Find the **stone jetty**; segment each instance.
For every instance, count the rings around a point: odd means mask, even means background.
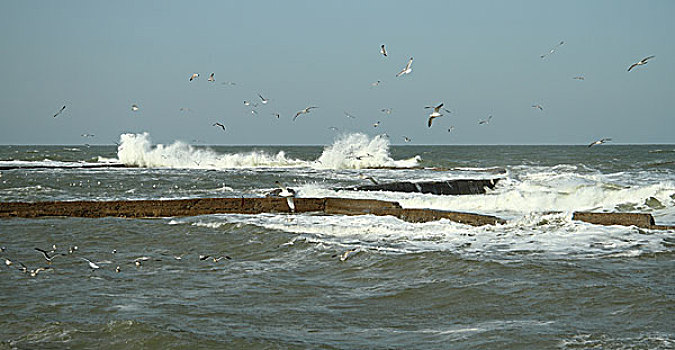
[[[210,198],[167,200],[82,201],[16,202],[0,202],[0,217],[24,217],[28,218],[51,216],[91,217],[118,217],[139,218],[185,216],[190,216],[225,213],[248,214],[273,213],[291,213],[285,198],[265,197],[267,198]],[[493,216],[459,212],[425,209],[404,209],[396,202],[365,199],[329,198],[294,198],[296,213],[314,213],[318,215],[363,215],[394,216],[409,222],[425,222],[444,219],[475,226],[485,225],[504,224],[504,220]]]

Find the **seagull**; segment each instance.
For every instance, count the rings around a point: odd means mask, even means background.
[[[280,118],[280,114],[278,113],[272,113],[272,115],[276,116],[277,120],[278,119]]]
[[[338,128],[334,126],[330,126],[328,129],[335,132],[339,131],[339,128]]]
[[[588,149],[589,148],[595,145],[599,145],[610,141],[613,140],[610,138],[603,138],[603,139],[595,141],[588,145]]]
[[[10,266],[14,263],[12,261],[7,258],[5,258],[5,262],[6,266]]]
[[[379,85],[381,82],[381,80],[378,80],[376,81],[372,83],[371,82],[371,87],[375,87]]]
[[[95,136],[96,135],[92,134],[84,133],[86,134],[81,134],[82,137],[87,137],[91,138]]]
[[[482,120],[480,120],[478,124],[481,125],[485,124],[485,125],[489,124],[490,120],[491,122],[492,116],[493,115],[488,115],[490,116],[486,119]]]
[[[211,256],[207,255],[201,255],[200,253],[199,257],[199,261],[200,260],[202,261],[207,259]]]
[[[258,114],[256,110],[252,109],[251,112],[252,116],[256,116]]]
[[[243,104],[246,106],[250,106],[257,107],[257,104],[253,103],[249,102],[251,101],[245,100],[244,99]]]
[[[78,250],[78,246],[71,246],[69,249],[68,253],[71,254],[72,254],[76,251]]]
[[[346,117],[351,119],[355,119],[356,117],[345,111],[344,113]]]
[[[635,63],[631,65],[628,69],[628,71],[632,71],[630,70],[634,68],[634,67],[646,64],[648,60],[649,60],[655,57],[656,56],[652,55],[644,58],[638,62]]]
[[[560,43],[553,48],[548,52],[540,56],[543,59],[547,56],[554,53],[556,49],[563,45],[564,43],[564,41],[561,41]]]
[[[222,256],[217,258],[215,257],[212,258],[213,262],[218,262],[223,259],[231,260],[231,257],[230,257],[226,255],[227,256]]]
[[[351,249],[346,251],[340,255],[340,261],[344,261],[348,259],[353,255],[355,255],[358,251],[358,249]]]
[[[65,104],[58,112],[53,115],[54,119],[55,118],[63,112],[66,108]]]
[[[215,82],[215,79],[214,74],[216,73],[211,73],[208,79],[206,80],[210,82]]]
[[[38,273],[42,271],[46,271],[51,269],[51,267],[41,267],[30,271],[30,276],[32,277],[36,277]]]
[[[582,75],[578,75],[580,76],[576,76],[571,79],[579,80],[583,80],[581,81],[585,80],[585,77]]]
[[[219,122],[215,122],[217,123],[212,124],[212,126],[216,126],[221,128],[223,131],[227,131],[227,129],[225,125]]]
[[[363,174],[359,174],[359,178],[362,179],[371,181],[371,182],[376,185],[380,184],[371,176],[368,176]]]
[[[378,121],[372,125],[374,126],[372,127],[378,127],[380,123],[380,121]]]
[[[294,121],[298,116],[302,114],[306,114],[310,113],[311,109],[314,109],[319,107],[311,106],[310,107],[306,107],[306,108],[302,110],[297,112],[294,117],[293,120]]]
[[[380,112],[382,112],[389,115],[390,113],[391,115],[392,109],[390,108],[384,108],[380,110],[382,111]]]
[[[265,99],[262,95],[258,94],[258,95],[261,100],[262,104],[267,104],[269,101],[269,99]]]
[[[135,112],[139,110],[139,106],[136,104],[132,104],[131,109],[134,113]]]
[[[295,192],[290,192],[286,187],[277,180],[275,183],[281,190],[281,191],[278,195],[281,197],[285,197],[287,201],[287,203],[292,213],[296,212],[295,211],[295,205],[293,199],[294,195],[295,197]]]
[[[411,66],[413,61],[413,57],[411,57],[403,70],[396,74],[396,77],[411,73],[412,69]]]
[[[191,81],[199,77],[199,73],[193,73],[189,79],[189,81]]]
[[[385,46],[383,43],[380,48],[380,53],[385,57],[387,57],[387,52],[385,48]]]
[[[43,250],[39,248],[33,248],[37,251],[41,252],[43,255],[48,264],[51,264],[54,257],[55,256],[50,256],[47,251]]]
[[[403,136],[405,142],[408,143],[412,141],[409,137],[405,136]]]
[[[88,262],[89,267],[93,270],[99,269],[100,267],[100,266],[93,262],[83,257],[81,259]]]
[[[443,107],[444,103],[441,103],[441,104],[435,107],[429,106],[424,107],[425,109],[432,108],[433,108],[433,112],[429,115],[428,122],[428,127],[431,127],[432,125],[433,119],[439,117],[444,116],[438,112]]]
[[[540,110],[541,111],[543,111],[543,106],[539,104],[534,105],[530,106],[533,108],[536,108]]]
[[[453,126],[451,126],[447,129],[448,133],[451,133],[454,129],[455,127]]]

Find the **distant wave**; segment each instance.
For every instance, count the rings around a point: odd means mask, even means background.
[[[180,141],[176,141],[169,145],[153,145],[148,133],[140,134],[121,134],[118,149],[118,158],[120,162],[128,166],[155,168],[221,169],[242,168],[299,168],[303,167],[321,169],[349,169],[391,167],[408,167],[417,166],[420,157],[404,160],[394,160],[389,155],[389,142],[387,138],[379,136],[371,138],[363,134],[352,134],[344,135],[337,139],[334,144],[326,147],[320,157],[315,161],[288,158],[283,150],[274,155],[263,151],[254,151],[243,153],[219,153],[211,149],[199,149]]]

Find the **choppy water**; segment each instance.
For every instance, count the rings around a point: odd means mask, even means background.
[[[123,135],[119,146],[0,146],[0,167],[41,165],[46,168],[2,170],[0,180],[0,201],[87,200],[262,196],[279,180],[296,189],[300,197],[333,196],[395,200],[405,207],[433,208],[491,214],[509,220],[504,226],[471,227],[446,221],[412,224],[390,217],[361,216],[215,215],[158,219],[78,218],[0,219],[0,245],[7,248],[0,255],[15,262],[12,266],[0,266],[0,348],[149,348],[391,348],[606,348],[675,348],[675,237],[672,231],[654,231],[628,227],[606,227],[571,221],[573,210],[649,212],[661,224],[675,224],[675,145],[620,146],[389,146],[387,138],[345,135],[328,147],[193,147],[182,143],[154,146],[147,135]],[[500,178],[497,188],[485,195],[463,196],[338,191],[334,188],[368,183],[358,175],[369,175],[381,181]],[[55,243],[57,256],[49,269],[33,277],[14,268],[21,262],[31,270],[47,264],[35,247],[49,249]],[[80,169],[81,163],[125,163],[130,168]],[[98,263],[101,268],[92,272],[82,257]],[[342,262],[339,255],[352,248],[357,252]],[[199,260],[199,254],[232,259]],[[150,258],[137,267],[133,261],[142,256]],[[75,244],[80,249],[69,255],[66,250]]]

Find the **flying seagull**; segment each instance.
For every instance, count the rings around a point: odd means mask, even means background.
[[[290,209],[294,214],[295,210],[295,205],[293,199],[295,195],[295,193],[290,191],[282,184],[277,180],[275,183],[281,190],[281,191],[278,195],[281,197],[285,197],[287,201],[287,203]]]
[[[405,142],[408,143],[412,141],[409,137],[405,136],[403,136]]]
[[[540,110],[541,111],[543,111],[543,106],[539,104],[534,105],[530,106],[533,108],[536,108]]]
[[[585,80],[585,77],[582,75],[578,75],[580,76],[576,76],[571,79],[580,80],[582,81]]]
[[[38,248],[34,248],[35,250],[39,252],[43,255],[45,259],[48,264],[51,264],[54,257],[55,256],[50,256],[48,252],[42,249]]]
[[[436,107],[430,106],[423,107],[426,109],[431,108],[433,108],[433,112],[429,115],[428,122],[428,127],[431,127],[432,125],[433,119],[439,117],[444,116],[439,112],[442,107],[443,107],[444,103],[442,103]]]
[[[58,112],[53,115],[54,118],[61,114],[66,108],[65,104]]]
[[[265,99],[262,95],[258,94],[258,95],[261,100],[262,104],[267,104],[269,101],[269,99]]]
[[[628,69],[628,71],[632,71],[630,70],[634,68],[634,67],[646,64],[648,60],[649,60],[655,57],[656,56],[652,55],[644,58],[638,62],[632,64]]]
[[[305,109],[298,111],[295,115],[293,119],[294,122],[295,120],[298,116],[302,114],[306,114],[310,113],[311,109],[314,109],[319,107],[311,106],[310,107],[306,107]]]
[[[189,81],[191,81],[199,77],[199,73],[193,73],[189,79]]]
[[[276,116],[277,120],[278,119],[280,118],[280,114],[278,113],[272,113],[272,115]]]
[[[132,104],[131,109],[134,113],[135,112],[139,110],[139,106],[136,104]]]
[[[383,56],[387,57],[387,52],[385,48],[385,46],[383,43],[380,48],[380,52]]]
[[[396,77],[399,77],[403,75],[411,73],[412,70],[411,65],[412,67],[413,57],[411,57],[403,70],[396,74]]]
[[[92,270],[95,270],[100,268],[100,266],[93,262],[83,257],[81,259],[87,262],[89,266]]]
[[[371,87],[375,87],[379,85],[381,82],[381,80],[378,80],[376,81],[372,83],[371,82]]]
[[[492,116],[493,115],[489,115],[487,119],[481,120],[480,120],[478,124],[481,125],[485,124],[485,125],[489,124],[490,120],[491,122]]]
[[[351,119],[355,119],[356,117],[345,111],[344,113],[346,117]]]
[[[561,41],[560,43],[553,48],[548,52],[540,56],[543,59],[547,56],[554,53],[556,49],[563,45],[564,43],[564,41]]]
[[[219,122],[215,122],[217,123],[212,124],[212,126],[216,126],[221,128],[223,131],[227,131],[227,129],[225,125]]]
[[[216,73],[211,73],[208,79],[206,80],[210,82],[215,82],[215,79],[214,74]]]
[[[380,123],[380,121],[378,121],[372,125],[374,126],[372,127],[378,127]]]
[[[389,115],[390,113],[391,115],[392,109],[390,108],[384,108],[380,110],[382,111],[380,112],[382,112]]]
[[[599,145],[607,142],[613,140],[610,138],[603,138],[603,139],[595,141],[588,145],[588,149],[589,148],[595,145]]]
[[[454,130],[455,127],[451,125],[447,130],[449,134],[450,133]]]

